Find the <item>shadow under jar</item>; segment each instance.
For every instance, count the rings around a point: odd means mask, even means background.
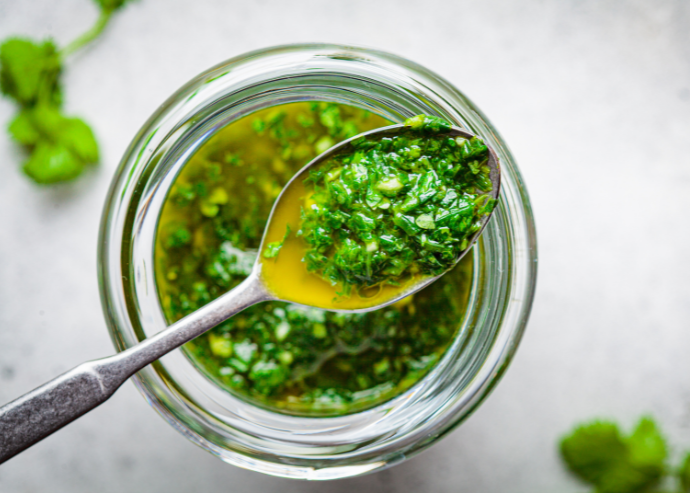
[[[225,126],[259,110],[289,103],[309,101],[331,102],[361,108],[396,123],[420,113],[440,116],[482,137],[498,154],[502,169],[502,189],[497,209],[472,253],[473,270],[467,312],[458,319],[456,336],[437,364],[419,382],[401,394],[371,408],[341,416],[313,417],[280,413],[232,394],[202,373],[182,351],[175,351],[136,374],[134,381],[149,403],[175,428],[198,445],[231,464],[276,476],[323,480],[354,476],[387,467],[423,450],[464,420],[484,399],[510,363],[526,324],[534,293],[536,270],[536,241],[533,218],[527,193],[516,165],[505,143],[479,110],[449,83],[422,67],[395,55],[366,49],[332,45],[289,45],[257,51],[229,60],[192,80],[163,104],[138,133],[121,162],[107,198],[100,232],[99,271],[102,302],[111,336],[119,352],[168,326],[159,299],[154,266],[157,227],[166,198],[177,176],[199,148]]]

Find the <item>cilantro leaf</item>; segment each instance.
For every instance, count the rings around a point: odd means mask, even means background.
[[[681,467],[678,475],[679,475],[680,484],[682,493],[690,493],[690,453],[686,455],[686,456]]]
[[[23,167],[26,174],[39,183],[54,183],[76,178],[86,166],[97,162],[99,157],[98,147],[94,136],[88,125],[78,118],[68,118],[61,113],[58,108],[48,105],[39,105],[34,108],[22,110],[11,123],[8,129],[12,137],[19,143],[27,147],[31,154]]]
[[[38,134],[40,139],[62,144],[69,148],[80,159],[86,164],[95,163],[98,159],[98,147],[93,133],[88,125],[82,120],[78,118],[70,118],[63,115],[57,107],[46,105],[40,105],[30,110],[24,110],[20,114],[25,133],[24,138]],[[28,132],[28,124],[32,125],[34,134]]]
[[[83,163],[79,161],[71,151],[63,145],[42,141],[38,145],[27,161],[23,164],[23,169],[25,173],[38,183],[47,184],[70,180],[77,177],[83,171]]]
[[[626,446],[615,423],[600,421],[577,427],[568,437],[562,440],[560,446],[561,455],[569,469],[576,475],[585,481],[594,484],[599,484],[610,468],[624,459],[626,452]]]
[[[8,131],[10,135],[16,142],[25,146],[35,146],[41,138],[41,134],[36,128],[30,116],[30,112],[26,110],[17,114],[8,127]]]
[[[629,454],[629,460],[636,468],[643,472],[650,480],[659,478],[663,475],[665,462],[667,455],[666,443],[654,421],[648,417],[643,417],[632,435],[628,438]]]
[[[561,441],[561,454],[569,469],[583,480],[595,486],[599,493],[632,493],[646,491],[657,485],[664,473],[667,454],[665,442],[654,422],[649,418],[643,418],[631,436],[627,438],[622,437],[616,423],[597,421],[579,427]]]
[[[72,152],[87,165],[97,163],[99,159],[99,151],[97,143],[92,130],[82,119],[71,117],[73,118],[65,118],[64,122],[64,126],[58,135],[58,140],[71,149]]]
[[[0,89],[2,93],[18,102],[22,106],[26,107],[35,105],[39,100],[57,105],[61,102],[61,92],[58,79],[61,71],[61,62],[59,54],[53,42],[49,40],[39,43],[23,38],[11,38],[0,44]]]
[[[433,116],[424,115],[422,114],[407,119],[404,123],[407,126],[413,129],[429,133],[433,133],[448,132],[451,128],[451,124],[443,119]]]

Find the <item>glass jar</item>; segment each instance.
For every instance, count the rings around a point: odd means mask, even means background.
[[[99,271],[102,303],[110,333],[117,350],[122,351],[166,327],[155,284],[153,256],[157,222],[169,188],[186,162],[218,129],[257,110],[285,103],[311,100],[336,102],[363,108],[396,122],[420,113],[441,116],[482,137],[498,152],[502,168],[502,186],[498,208],[474,250],[474,274],[468,312],[459,322],[458,336],[436,367],[418,383],[399,396],[372,409],[344,416],[315,418],[288,416],[257,407],[218,387],[197,370],[179,349],[139,372],[133,380],[150,404],[177,430],[198,445],[231,464],[277,476],[308,479],[336,479],[362,474],[393,465],[426,448],[467,418],[499,380],[517,348],[531,308],[536,276],[536,240],[533,218],[527,193],[516,165],[505,143],[481,112],[451,84],[421,66],[388,53],[353,47],[314,44],[282,46],[257,51],[229,60],[197,76],[165,102],[135,136],[114,177],[105,206],[100,232]]]

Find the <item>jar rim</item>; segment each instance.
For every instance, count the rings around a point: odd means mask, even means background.
[[[299,98],[308,99],[323,94],[334,100],[369,108],[394,120],[422,112],[437,114],[483,137],[496,150],[501,160],[503,179],[498,209],[482,237],[478,268],[486,272],[476,301],[486,310],[467,323],[478,346],[452,365],[433,370],[424,380],[401,396],[354,416],[367,415],[356,424],[346,416],[335,418],[304,418],[286,415],[268,416],[265,410],[251,411],[251,419],[265,419],[265,429],[283,427],[284,433],[268,434],[254,423],[240,422],[244,409],[236,407],[218,419],[217,394],[210,399],[204,415],[196,404],[199,398],[182,389],[186,373],[175,368],[181,357],[178,350],[137,374],[134,382],[152,406],[175,428],[197,444],[229,463],[273,475],[313,479],[333,479],[366,473],[389,466],[425,448],[459,424],[480,404],[502,375],[515,352],[527,322],[535,290],[537,253],[534,221],[527,192],[512,155],[494,127],[466,97],[441,77],[409,60],[377,50],[325,44],[282,45],[254,51],[221,63],[192,79],[164,103],[137,134],[125,154],[113,180],[103,212],[99,245],[99,275],[102,305],[112,339],[119,352],[166,326],[161,312],[145,308],[157,301],[157,292],[151,292],[151,259],[157,216],[167,191],[185,162],[218,128],[265,105],[271,106]],[[347,435],[315,429],[309,419],[330,420],[328,426],[368,428],[369,434]],[[455,378],[454,392],[431,387],[429,382],[446,382]],[[393,439],[372,434],[372,426],[395,431]],[[312,428],[309,440],[292,432],[294,426]]]

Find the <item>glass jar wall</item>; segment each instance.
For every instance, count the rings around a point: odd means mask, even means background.
[[[99,255],[102,301],[112,339],[120,352],[167,326],[157,297],[153,257],[157,222],[168,191],[184,164],[218,129],[260,109],[298,101],[328,101],[360,107],[395,122],[419,113],[438,115],[484,138],[498,152],[502,168],[502,189],[498,208],[474,250],[474,273],[468,313],[459,322],[458,336],[436,367],[424,379],[398,397],[366,411],[339,417],[319,418],[297,417],[265,410],[228,393],[201,374],[179,350],[139,372],[133,380],[153,407],[172,425],[191,440],[228,463],[274,475],[310,479],[334,479],[365,473],[391,465],[425,448],[468,416],[497,382],[515,351],[530,312],[536,275],[536,240],[529,200],[516,165],[505,143],[479,110],[448,82],[414,63],[383,52],[332,45],[296,45],[266,49],[234,58],[198,76],[172,96],[145,124],[126,153],[111,186],[102,221]]]

